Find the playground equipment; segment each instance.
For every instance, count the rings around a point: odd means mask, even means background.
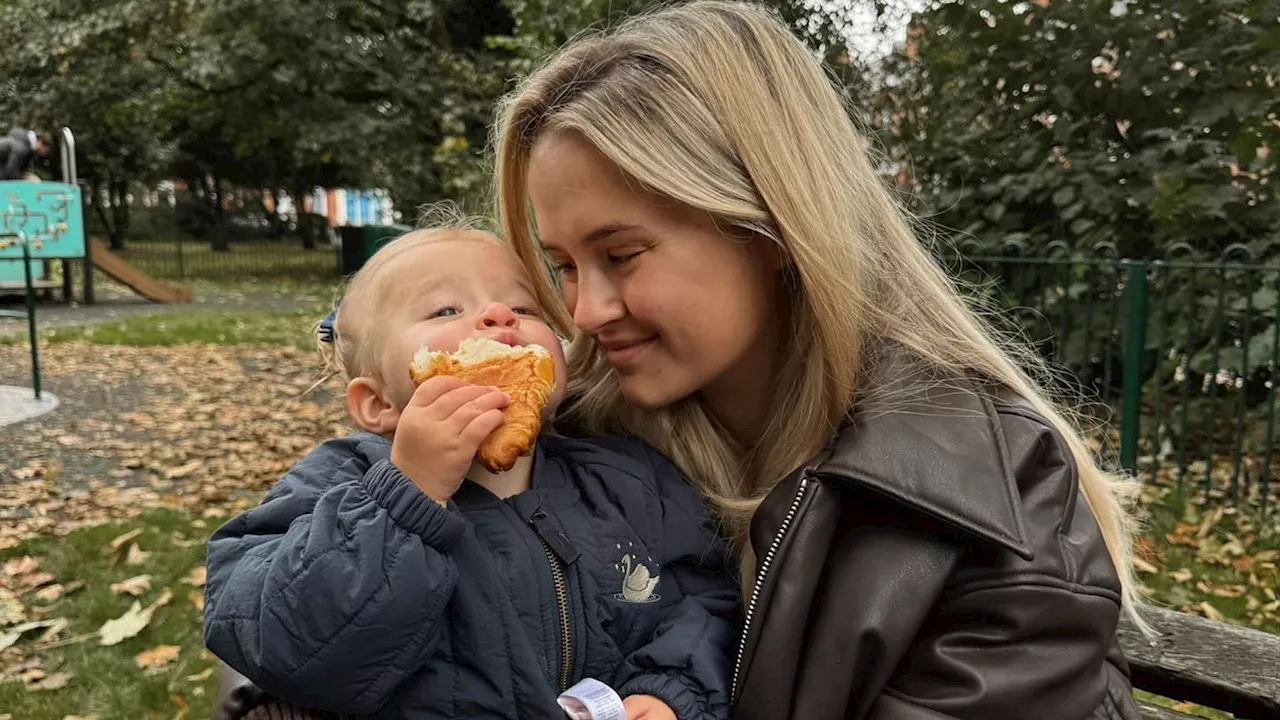
[[[0,181],[0,289],[33,288],[48,289],[58,284],[48,279],[47,260],[62,261],[62,284],[63,300],[70,301],[73,291],[72,260],[82,260],[82,302],[87,305],[95,302],[93,269],[98,269],[124,284],[139,294],[153,301],[175,303],[189,302],[192,298],[189,290],[168,285],[151,277],[112,252],[96,238],[86,238],[82,214],[82,197],[78,181],[74,136],[68,127],[61,130],[60,155],[63,182]],[[31,260],[18,267],[16,262],[28,252]],[[17,237],[26,237],[27,243],[15,242]]]
[[[63,259],[64,294],[69,298],[71,281],[68,259],[86,257],[80,189],[77,185],[73,135],[68,128],[62,128],[62,167],[65,183],[29,181],[12,181],[0,183],[0,260],[21,259],[26,298],[26,312],[0,311],[0,317],[26,317],[32,360],[33,389],[36,400],[41,398],[41,385],[35,309],[35,290],[37,285],[33,263],[51,259]],[[92,302],[92,266],[87,260],[84,264],[84,292],[86,302]]]
[[[84,258],[83,279],[83,294],[86,305],[93,302],[92,266],[86,253],[82,215],[81,192],[77,182],[74,136],[67,127],[61,130],[61,165],[63,182],[0,181],[0,261],[20,260],[28,251],[31,262],[24,262],[19,266],[13,262],[0,262],[0,288],[33,287],[48,288],[57,284],[47,280],[47,260],[62,259],[63,295],[70,300],[72,288],[71,260]],[[26,237],[26,243],[15,242],[17,237]]]

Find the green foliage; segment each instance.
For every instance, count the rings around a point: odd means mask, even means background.
[[[1277,0],[1043,0],[1015,3],[987,0],[955,2],[935,2],[914,16],[909,41],[890,61],[878,119],[894,155],[910,165],[909,189],[919,210],[990,250],[1038,251],[1055,239],[1083,249],[1112,242],[1123,256],[1161,255],[1177,241],[1215,256],[1233,242],[1251,243],[1259,257],[1273,255],[1280,240],[1280,203],[1274,174],[1280,151],[1280,29]]]

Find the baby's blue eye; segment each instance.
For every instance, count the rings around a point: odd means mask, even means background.
[[[513,312],[520,315],[525,315],[537,317],[539,314],[538,310],[534,308],[522,307],[513,307]]]
[[[445,307],[437,310],[430,315],[432,318],[456,315],[459,313],[458,309],[454,307]]]

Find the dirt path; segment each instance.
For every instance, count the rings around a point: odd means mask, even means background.
[[[344,412],[328,387],[304,396],[300,395],[319,378],[312,355],[289,348],[233,348],[198,345],[146,348],[71,343],[50,345],[42,351],[46,387],[59,398],[60,406],[45,415],[0,429],[0,547],[37,532],[63,532],[88,522],[129,515],[146,506],[177,504],[199,510],[253,502],[283,471],[318,441],[346,432]],[[27,384],[27,361],[24,345],[0,346],[0,384]]]

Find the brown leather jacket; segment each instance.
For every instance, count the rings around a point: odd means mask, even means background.
[[[753,519],[751,541],[759,571],[748,602],[747,625],[735,675],[736,720],[942,720],[1138,720],[1125,662],[1116,642],[1120,584],[1096,522],[1079,489],[1075,466],[1063,439],[1027,402],[1004,391],[980,391],[974,384],[957,379],[911,382],[912,364],[900,355],[881,364],[878,379],[915,386],[912,398],[889,392],[885,401],[864,404],[820,455],[781,482],[770,494]]]

